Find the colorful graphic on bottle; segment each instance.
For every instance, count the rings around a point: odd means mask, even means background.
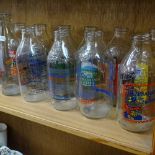
[[[28,59],[28,63],[30,76],[30,82],[34,82],[32,83],[38,82],[42,82],[43,79],[47,79],[46,75],[47,77],[46,71],[47,73],[47,64],[46,60],[45,55],[36,56],[30,55]]]
[[[82,62],[81,65],[80,73],[79,84],[79,90],[78,95],[79,93],[80,102],[84,104],[92,104],[90,103],[95,102],[100,99],[104,97],[102,96],[107,93],[107,90],[103,88],[105,88],[106,80],[107,80],[105,76],[106,75],[106,71],[105,70],[106,66],[103,64],[98,64],[98,66],[95,65],[90,62]]]
[[[14,50],[10,50],[8,51],[9,57],[5,62],[5,64],[7,67],[5,67],[10,69],[10,77],[16,77],[17,75],[16,59],[16,51]]]
[[[17,61],[18,63],[18,70],[20,77],[20,83],[21,85],[25,85],[28,84],[29,80],[29,73],[28,66],[27,61],[28,63],[27,56],[28,55],[26,55],[18,57]]]
[[[49,86],[51,93],[51,94],[53,97],[53,98],[61,100],[61,99],[64,100],[66,99],[67,100],[74,96],[74,91],[75,73],[75,68],[74,64],[70,63],[67,64],[63,63],[50,63],[49,66],[48,72]]]
[[[129,83],[123,84],[123,91],[122,95],[123,107],[123,115],[126,120],[133,122],[138,122],[142,123],[145,122],[150,121],[154,118],[155,114],[155,110],[153,110],[155,107],[155,84],[148,84],[148,65],[144,64],[141,63],[136,66],[136,71],[135,76],[134,83]]]

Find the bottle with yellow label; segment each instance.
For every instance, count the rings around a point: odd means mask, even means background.
[[[150,37],[149,33],[144,35],[138,35],[133,37],[133,41],[131,49],[129,53],[123,61],[120,66],[119,73],[119,88],[118,97],[119,95],[118,102],[118,119],[120,124],[124,129],[135,132],[142,132],[150,129],[153,123],[153,122],[155,114],[154,108],[155,110],[155,72],[154,68],[155,64],[154,64],[151,45]]]

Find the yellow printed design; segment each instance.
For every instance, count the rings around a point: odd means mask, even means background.
[[[148,84],[148,65],[144,63],[139,63],[138,65],[137,63],[136,70],[136,77],[134,81],[135,84]],[[144,92],[142,93],[147,94],[148,88],[149,87],[145,86],[137,87],[139,86],[133,88],[138,92]],[[142,99],[144,104],[147,99],[147,95],[143,95],[143,97],[142,95],[140,99],[142,102]]]

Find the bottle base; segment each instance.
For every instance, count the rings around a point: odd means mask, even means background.
[[[24,96],[24,100],[28,102],[37,102],[45,100],[48,98],[48,93],[46,92],[31,92],[33,93],[28,93],[28,94]]]
[[[111,105],[108,103],[97,103],[87,104],[83,104],[79,103],[81,113],[88,118],[95,119],[103,118],[107,117],[107,116],[111,110],[112,109],[112,105]]]
[[[119,123],[122,128],[128,131],[137,133],[144,132],[145,132],[151,129],[153,125],[153,122],[139,123],[132,123],[125,120],[119,120]]]
[[[66,111],[74,109],[77,107],[76,98],[72,98],[68,100],[59,100],[53,99],[52,101],[53,107],[57,110],[62,111]]]
[[[20,95],[20,90],[18,85],[12,84],[7,85],[4,89],[2,86],[2,94],[8,96],[13,96]]]

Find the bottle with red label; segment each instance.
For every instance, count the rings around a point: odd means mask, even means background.
[[[108,76],[109,70],[109,66],[107,62],[107,60],[103,54],[103,51],[98,48],[95,47],[95,31],[90,31],[86,33],[86,38],[85,49],[84,47],[82,51],[80,51],[77,57],[77,65],[76,78],[77,90],[76,95],[80,109],[81,113],[87,117],[90,118],[99,118],[106,117],[109,113],[111,109],[112,105],[111,102],[112,94],[109,88],[108,87],[109,80]]]
[[[10,15],[6,13],[2,13],[1,12],[0,17],[2,21],[2,32],[0,38],[1,43],[2,41],[2,47],[3,63],[4,71],[2,75],[2,93],[5,95],[16,95],[20,94],[19,86],[18,81],[17,71],[16,64],[16,51],[19,44],[18,40],[15,37],[11,31],[10,20]]]
[[[128,52],[129,48],[129,40],[128,29],[126,28],[117,28],[119,27],[115,28],[113,37],[112,39],[107,46],[106,51],[107,54],[109,58],[112,58],[114,63],[114,72],[115,70],[114,77],[114,85],[113,89],[114,99],[113,101],[115,107],[116,106],[117,98],[118,82],[118,71],[119,65],[126,54]]]
[[[144,34],[146,35],[137,35],[133,37],[133,41],[132,46],[130,51],[122,62],[119,69],[119,81],[118,104],[118,120],[120,124],[124,129],[135,132],[142,132],[150,129],[153,124],[154,119],[155,115],[155,72],[154,68],[155,64],[151,46],[151,39],[149,34]]]

